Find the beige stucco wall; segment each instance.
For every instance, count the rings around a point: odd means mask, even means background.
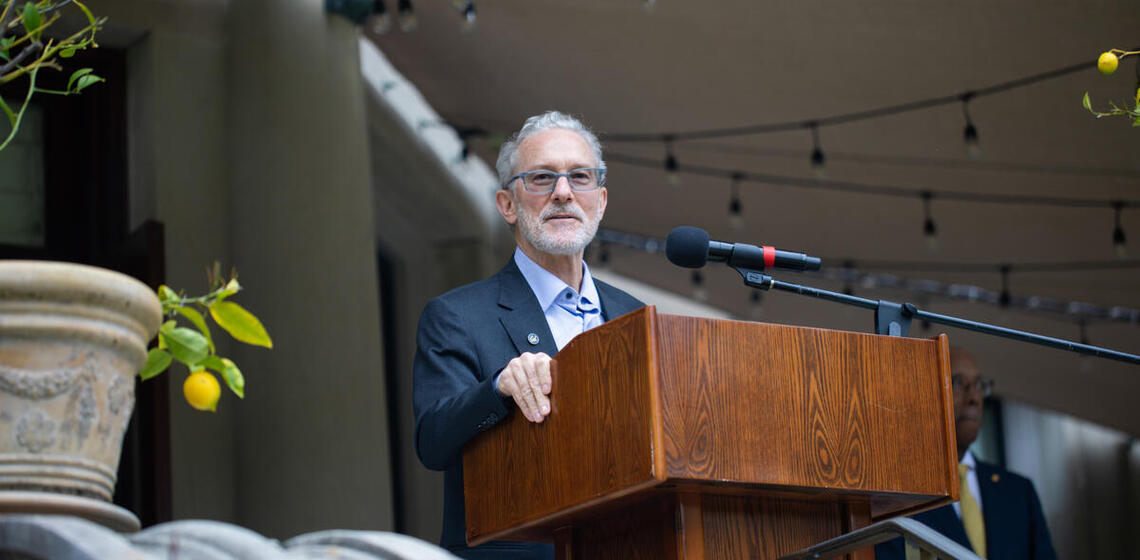
[[[247,291],[235,300],[259,314],[273,336],[276,347],[270,351],[229,344],[230,353],[247,377],[246,400],[224,394],[216,415],[192,411],[180,397],[182,371],[175,370],[171,394],[174,515],[231,521],[279,539],[327,527],[385,529],[392,527],[391,497],[370,170],[355,29],[344,20],[326,17],[318,0],[175,1],[107,0],[98,8],[112,20],[104,45],[128,50],[131,205],[133,222],[154,218],[166,224],[168,282],[192,290],[205,289],[203,268],[215,259],[237,267]]]

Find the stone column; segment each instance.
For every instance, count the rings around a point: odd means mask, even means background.
[[[238,523],[276,538],[329,527],[383,529],[392,525],[378,286],[367,134],[357,48],[357,30],[343,18],[326,16],[320,0],[244,0],[230,3],[227,19],[227,142],[229,197],[228,207],[231,257],[248,289],[240,301],[260,316],[274,339],[274,350],[233,347],[235,359],[247,374],[247,397],[237,408],[236,494]]]

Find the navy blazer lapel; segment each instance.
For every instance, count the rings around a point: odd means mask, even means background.
[[[615,296],[616,288],[594,278],[595,287],[599,295],[601,309],[604,321],[608,321],[630,312],[640,307],[634,306],[622,305],[621,301]]]
[[[553,357],[557,352],[557,347],[543,311],[540,307],[536,297],[512,258],[508,263],[497,275],[500,290],[499,299],[499,319],[519,354],[526,352],[543,352]],[[532,341],[537,336],[537,343]]]
[[[1007,487],[1002,483],[1001,476],[993,466],[977,460],[976,466],[979,488],[982,500],[983,518],[987,540],[987,551],[990,557],[998,558],[994,552],[1000,552],[1001,544],[997,542],[1006,531],[1005,523],[1015,513],[1008,510],[1013,502],[1006,494]]]

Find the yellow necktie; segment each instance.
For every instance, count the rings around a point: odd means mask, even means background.
[[[963,463],[959,463],[958,467],[960,482],[960,503],[962,520],[968,538],[977,554],[982,557],[986,558],[986,543],[983,517],[978,502],[970,490],[968,480],[969,466]]]

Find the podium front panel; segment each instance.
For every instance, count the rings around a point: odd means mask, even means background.
[[[879,516],[930,502],[932,497],[949,496],[956,486],[953,418],[945,337],[927,340],[758,323],[658,315],[658,367],[661,378],[666,470],[668,478],[765,490],[811,494],[886,494],[872,503],[873,514]]]
[[[550,540],[551,529],[527,532],[558,514],[564,518],[577,511],[620,500],[624,496],[662,482],[661,444],[659,391],[651,329],[650,308],[610,321],[572,340],[557,356],[552,374],[551,412],[541,424],[531,423],[515,410],[506,420],[470,442],[463,453],[468,541],[472,544],[499,538]],[[501,534],[506,527],[514,528],[511,535]]]

